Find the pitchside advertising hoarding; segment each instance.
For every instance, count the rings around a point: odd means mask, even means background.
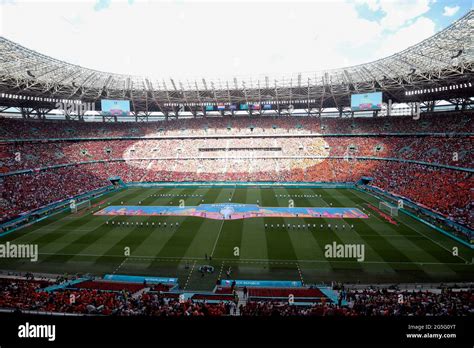
[[[355,94],[351,95],[351,111],[364,111],[377,110],[381,110],[382,106],[382,92],[373,92],[375,93]]]
[[[126,116],[130,114],[130,101],[126,100],[118,100],[102,99],[101,102],[101,111],[103,115],[124,116]]]

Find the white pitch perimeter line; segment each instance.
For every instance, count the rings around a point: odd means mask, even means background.
[[[413,235],[407,236],[400,234],[389,234],[385,235],[369,234],[367,235],[362,235],[360,236],[367,237],[379,237],[383,238],[388,237],[394,238],[399,237],[408,238],[406,239],[415,238],[423,239],[427,238],[427,237],[421,234],[417,235]],[[92,230],[77,229],[65,230],[54,230],[54,229],[50,231],[41,229],[36,231],[41,232],[50,232],[54,231],[61,232],[91,232]],[[310,230],[319,231],[325,232],[326,228],[325,226],[322,230],[319,226],[316,227],[311,227],[313,226],[309,227]],[[130,228],[134,228],[138,226],[136,225],[126,225],[125,228],[129,227]],[[276,229],[282,229],[280,228],[274,227],[273,229]],[[266,229],[270,230],[273,228],[270,227]],[[148,227],[153,227],[152,225],[148,225]],[[124,226],[122,225],[116,225],[122,227]],[[350,231],[350,228],[348,228],[347,231]],[[341,229],[341,231],[346,231],[343,229]],[[301,230],[302,231],[304,229],[300,229],[299,231]],[[285,227],[287,230],[289,229]],[[333,230],[331,229],[331,231],[335,231]],[[113,226],[115,225],[110,225]]]
[[[222,273],[224,268],[225,261],[222,261],[221,267],[220,270],[218,277],[218,280],[221,280]]]
[[[119,266],[114,270],[112,274],[116,274],[116,273],[123,265],[127,260],[127,258],[125,258]]]
[[[302,274],[302,272],[299,266],[299,263],[296,263],[296,264],[299,274],[303,287],[304,285],[304,280]]]
[[[453,251],[447,248],[438,242],[429,237],[413,228],[408,225],[402,221],[400,221],[401,223],[410,229],[416,232],[420,235],[424,237],[440,247],[445,250],[450,254],[453,256],[456,256],[454,255],[453,255]],[[469,263],[469,261],[461,256],[459,255],[457,255],[457,257],[463,260],[468,263]]]
[[[190,279],[195,267],[197,261],[194,261],[193,265],[190,272],[188,276],[185,284],[183,290],[185,290],[186,289]]]
[[[452,253],[452,250],[449,249],[444,246],[438,242],[437,242],[423,233],[420,232],[408,225],[404,222],[400,220],[398,220],[399,222],[407,227],[411,230],[416,232],[419,235],[424,237],[448,252],[450,254],[454,256]],[[465,259],[459,255],[457,257],[468,263],[470,263],[469,260]],[[362,198],[365,202],[370,204],[370,202],[363,198]],[[375,215],[375,217],[381,221],[382,221],[380,218]]]
[[[326,263],[329,261],[337,263],[353,263],[355,262],[363,264],[407,264],[430,265],[449,265],[472,266],[472,264],[468,264],[456,262],[442,263],[444,262],[421,262],[399,261],[368,261],[358,262],[355,260],[339,260],[335,259],[315,260],[289,260],[267,259],[238,259],[240,260],[225,258],[215,258],[214,261],[228,261],[232,263],[242,263],[246,262],[265,263],[271,262],[272,263],[283,263],[287,264],[306,263]],[[130,259],[155,260],[174,260],[178,261],[183,260],[195,260],[198,258],[174,257],[157,257],[134,255],[136,256],[130,256]],[[51,253],[39,253],[39,255],[75,256],[76,257],[100,257],[104,256],[109,257],[125,257],[121,255],[75,254]]]

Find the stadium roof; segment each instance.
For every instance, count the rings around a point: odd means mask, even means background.
[[[41,54],[1,37],[0,42],[0,93],[23,96],[14,102],[0,98],[0,104],[9,106],[30,105],[40,102],[53,105],[57,99],[78,100],[85,102],[96,102],[103,98],[131,100],[132,111],[150,111],[175,112],[180,103],[198,111],[205,103],[249,103],[298,104],[312,108],[341,107],[350,105],[350,94],[378,91],[384,92],[384,99],[396,102],[424,101],[451,98],[468,98],[474,95],[471,83],[474,63],[473,35],[474,11],[472,10],[457,21],[428,39],[391,56],[364,64],[342,68],[308,73],[299,73],[286,76],[263,76],[245,79],[236,77],[229,81],[203,79],[196,81],[157,80],[146,77],[111,73],[94,70],[71,64]],[[466,88],[449,89],[450,85],[461,85]]]

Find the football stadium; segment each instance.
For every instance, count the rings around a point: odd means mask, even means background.
[[[35,316],[152,317],[326,317],[473,316],[474,240],[473,190],[474,152],[474,60],[473,35],[474,11],[469,10],[431,36],[396,53],[358,65],[301,73],[210,79],[180,79],[105,72],[56,58],[1,36],[0,45],[0,312]]]

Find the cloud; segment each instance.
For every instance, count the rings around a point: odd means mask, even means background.
[[[7,38],[46,55],[97,70],[121,73],[154,76],[161,80],[171,77],[190,81],[199,80],[203,77],[228,79],[233,76],[260,77],[265,74],[288,77],[290,73],[309,72],[369,62],[408,47],[434,34],[434,22],[422,16],[429,1],[422,0],[416,5],[407,2],[401,5],[407,13],[401,13],[397,6],[378,1],[360,0],[370,2],[369,8],[378,10],[386,16],[377,21],[362,18],[356,3],[345,1],[280,3],[256,2],[248,3],[226,2],[160,1],[135,1],[131,7],[127,1],[95,2],[107,10],[97,10],[88,2],[55,2],[50,7],[41,2],[21,1],[14,4],[0,6],[2,13],[1,34]]]
[[[436,0],[359,0],[355,0],[355,4],[360,5],[366,5],[369,10],[373,12],[377,12],[380,17],[378,20],[383,30],[390,31],[394,31],[408,24],[418,17],[426,13],[430,10],[430,6],[436,2]]]
[[[97,1],[94,6],[94,10],[96,11],[100,11],[109,7],[111,3],[111,0],[97,0]]]
[[[385,39],[381,43],[377,51],[377,56],[384,57],[394,54],[414,45],[435,34],[435,24],[431,19],[424,17],[420,17],[411,24],[401,29],[396,32],[386,36]]]
[[[455,6],[451,7],[449,6],[445,6],[444,9],[443,16],[445,16],[449,17],[453,16],[460,10],[460,6]]]
[[[370,10],[374,12],[380,10],[380,1],[378,0],[355,0],[355,3],[358,4],[362,5],[365,4],[369,9]]]
[[[405,25],[410,21],[424,14],[430,10],[430,0],[421,0],[417,1],[409,0],[399,0],[391,1],[380,2],[380,10],[386,14],[383,17],[380,22],[383,27],[388,30],[395,30]]]

